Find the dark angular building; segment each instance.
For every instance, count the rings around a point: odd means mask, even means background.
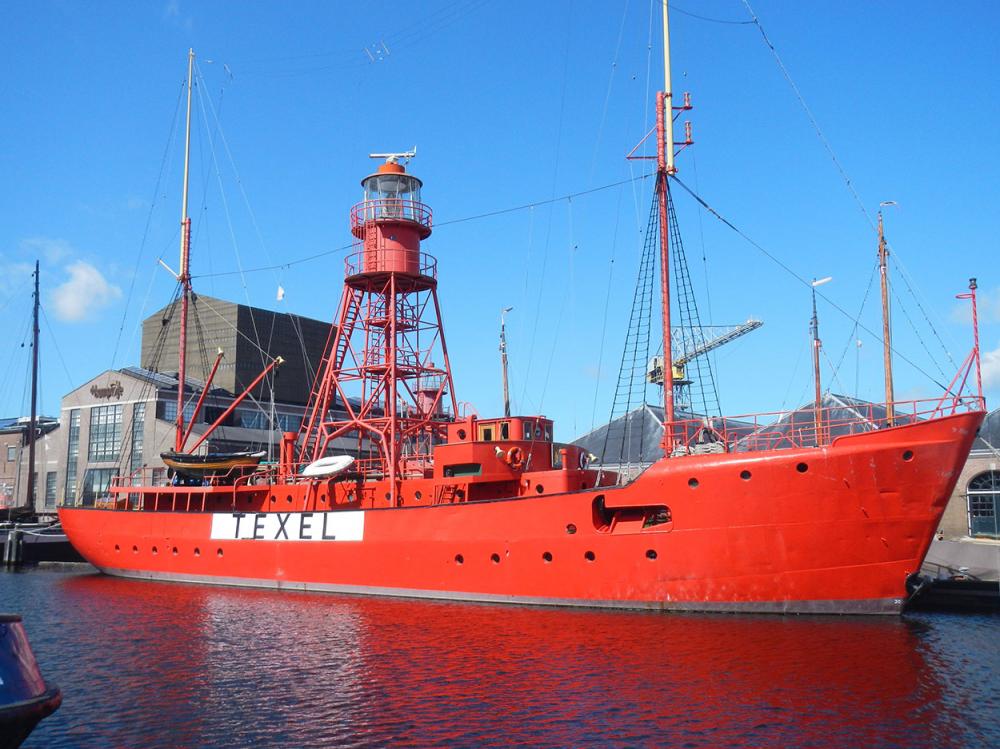
[[[235,394],[241,393],[260,373],[272,357],[281,356],[285,361],[276,371],[273,386],[275,400],[283,403],[304,405],[308,400],[315,371],[323,355],[331,324],[287,313],[275,312],[202,295],[194,295],[189,310],[186,376],[191,379],[205,382],[220,348],[225,354],[211,386]],[[178,300],[153,314],[143,322],[141,367],[149,371],[177,373],[178,367],[180,304]],[[262,395],[264,391],[261,385],[253,395]]]

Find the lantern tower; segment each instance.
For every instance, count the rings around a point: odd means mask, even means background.
[[[399,504],[399,481],[408,477],[424,477],[430,469],[431,447],[443,438],[447,423],[454,418],[456,402],[437,295],[437,259],[421,250],[421,242],[431,234],[432,212],[420,199],[421,180],[406,171],[404,164],[416,154],[371,154],[371,158],[385,159],[376,171],[361,181],[364,199],[351,209],[350,222],[355,241],[352,254],[347,258],[343,294],[302,427],[299,444],[299,462],[311,462],[344,449],[346,438],[358,459],[359,472],[369,480],[387,480],[386,496],[391,505]]]

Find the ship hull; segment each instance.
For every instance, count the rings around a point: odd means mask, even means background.
[[[232,506],[204,512],[60,508],[63,529],[83,556],[102,571],[123,577],[299,590],[529,604],[723,612],[893,614],[905,605],[907,577],[918,571],[983,415],[968,413],[838,439],[826,448],[696,456],[658,461],[629,484],[521,498],[370,509],[296,510],[296,496],[288,492],[289,511],[235,512]],[[668,519],[648,525],[639,509],[665,505]],[[271,486],[271,507],[279,506],[287,487]]]

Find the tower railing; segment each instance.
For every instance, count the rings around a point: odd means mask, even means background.
[[[345,260],[345,270],[348,277],[354,276],[364,273],[376,273],[393,271],[406,266],[413,257],[417,255],[419,274],[433,279],[437,279],[437,260],[434,256],[427,253],[405,249],[389,248],[387,249],[361,249],[348,256]]]
[[[418,201],[393,198],[379,198],[381,199],[366,200],[353,206],[350,215],[352,233],[357,236],[360,229],[367,223],[373,221],[411,221],[418,224],[429,231],[432,227],[432,212],[429,206]]]

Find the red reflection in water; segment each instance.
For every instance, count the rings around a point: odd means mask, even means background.
[[[124,581],[99,575],[65,578],[57,588],[60,604],[77,613],[76,628],[90,620],[92,651],[80,648],[78,668],[93,679],[74,674],[60,718],[65,736],[80,741],[115,744],[153,743],[169,734],[173,743],[203,745],[509,745],[521,742],[564,746],[586,744],[721,746],[933,746],[941,737],[934,718],[941,691],[925,665],[916,626],[900,619],[668,615],[495,606],[313,595]]]

